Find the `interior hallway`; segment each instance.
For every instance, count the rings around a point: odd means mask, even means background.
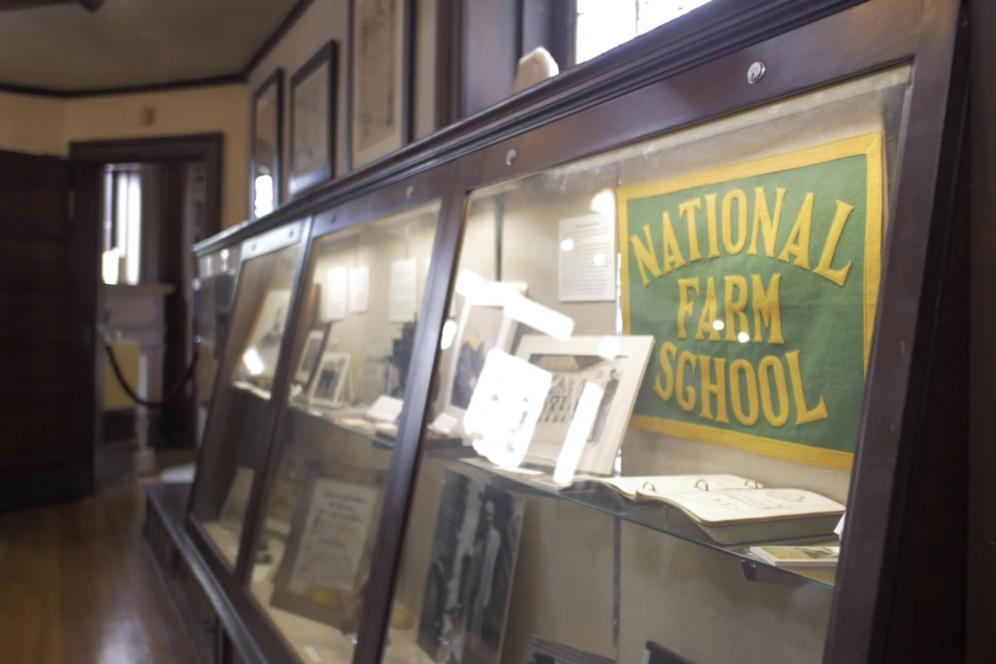
[[[145,507],[141,479],[103,488],[95,496],[79,502],[0,514],[0,617],[0,662],[7,664],[97,664],[194,663],[200,661],[142,534]]]

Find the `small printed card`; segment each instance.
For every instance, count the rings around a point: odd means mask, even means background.
[[[840,546],[826,546],[812,545],[810,546],[751,546],[749,550],[750,555],[773,566],[784,567],[810,568],[815,567],[833,567],[838,563]]]
[[[378,422],[395,423],[399,417],[403,408],[403,400],[383,395],[376,399],[366,413],[367,417]]]

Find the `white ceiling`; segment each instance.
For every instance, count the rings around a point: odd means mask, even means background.
[[[227,75],[241,72],[255,53],[291,10],[296,0],[108,0],[96,13],[90,13],[78,6],[60,5],[0,12],[0,83],[68,91],[74,91],[146,85]]]

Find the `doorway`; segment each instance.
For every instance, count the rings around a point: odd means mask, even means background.
[[[104,398],[101,416],[103,433],[97,442],[96,469],[98,485],[129,479],[153,466],[155,452],[194,448],[196,429],[194,386],[188,383],[174,393],[174,388],[181,384],[194,357],[192,330],[194,264],[191,245],[217,232],[220,225],[221,158],[223,136],[219,134],[75,143],[70,146],[70,158],[100,165],[102,182],[100,269],[94,276],[101,293],[100,320],[128,386],[145,400],[156,402],[166,399],[162,407],[146,407],[131,401],[104,357],[105,370],[97,388]]]

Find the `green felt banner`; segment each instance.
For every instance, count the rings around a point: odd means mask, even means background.
[[[693,440],[724,444],[778,457],[839,468],[849,468],[856,439],[880,273],[882,220],[881,135],[873,133],[770,158],[617,191],[622,277],[622,312],[626,334],[654,335],[655,349],[634,409],[633,426]]]

